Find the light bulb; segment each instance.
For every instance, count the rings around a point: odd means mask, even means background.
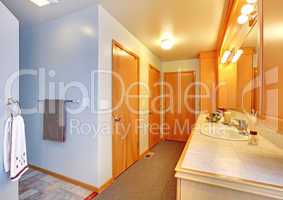
[[[248,4],[247,4],[243,6],[241,10],[241,12],[243,15],[247,15],[251,14],[254,10],[254,5]]]
[[[51,3],[47,0],[29,0],[38,6],[41,7],[45,6],[50,4]]]
[[[237,22],[242,25],[243,24],[244,24],[248,21],[249,17],[246,15],[242,15],[238,17]]]
[[[243,53],[244,51],[241,49],[237,50],[237,51],[232,59],[232,63],[236,63],[239,59]]]
[[[172,48],[173,46],[174,45],[172,40],[168,38],[166,39],[161,40],[161,45],[162,49],[168,50]]]
[[[38,6],[41,7],[46,6],[50,4],[54,4],[59,3],[59,0],[29,0]]]
[[[221,60],[221,63],[224,64],[226,63],[231,54],[231,51],[227,50],[228,51],[225,51]]]
[[[257,2],[257,0],[247,0],[247,3],[253,4]]]

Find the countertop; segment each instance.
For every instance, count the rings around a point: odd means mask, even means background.
[[[275,190],[281,194],[283,194],[283,149],[279,148],[261,136],[259,136],[259,145],[255,146],[248,145],[248,141],[230,141],[212,138],[201,134],[200,129],[201,124],[205,122],[206,115],[203,114],[199,116],[196,125],[193,131],[176,168],[176,176],[178,179],[178,172],[183,173],[193,173],[197,172],[199,176],[204,176],[208,175],[212,178],[241,183],[241,187],[245,184]]]

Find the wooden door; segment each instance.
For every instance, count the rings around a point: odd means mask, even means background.
[[[160,100],[160,82],[161,78],[160,71],[155,68],[152,66],[150,66],[149,75],[149,88],[150,92],[149,107],[149,144],[150,148],[151,148],[160,142],[160,105],[161,107]]]
[[[165,109],[165,139],[168,140],[179,141],[183,142],[187,141],[188,137],[190,133],[191,129],[195,122],[195,84],[194,86],[195,78],[195,72],[174,72],[172,73],[164,73],[164,80],[165,84],[164,87]]]
[[[136,161],[138,160],[139,148],[138,137],[139,139],[138,130],[139,104],[139,88],[138,84],[139,78],[139,60],[137,56],[124,48],[116,42],[113,42],[112,84],[112,100],[113,134],[113,148],[112,152],[113,158],[113,177],[116,178]]]

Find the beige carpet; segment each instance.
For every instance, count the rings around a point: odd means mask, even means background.
[[[125,172],[116,180],[112,186],[95,198],[95,200],[176,200],[176,180],[174,177],[174,169],[182,151],[185,145],[181,143],[171,142],[163,142],[157,146],[151,151],[155,153],[153,157],[149,159],[142,159],[136,163]]]

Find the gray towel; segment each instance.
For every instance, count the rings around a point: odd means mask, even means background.
[[[63,100],[45,100],[44,105],[45,105],[44,116],[44,126],[43,139],[45,140],[49,140],[63,143],[64,141],[65,143],[66,116],[65,111],[65,101]]]

